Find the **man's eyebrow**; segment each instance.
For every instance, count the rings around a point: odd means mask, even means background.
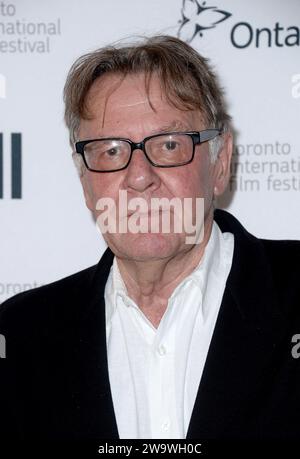
[[[174,132],[179,131],[177,132],[194,131],[188,124],[181,120],[175,120],[167,124],[163,125],[162,125],[148,132],[146,137],[162,133]],[[126,138],[126,136],[122,136],[108,135],[103,136],[100,134],[96,137],[99,138],[105,137],[108,138],[119,137]]]
[[[176,131],[186,131],[191,130],[189,126],[185,123],[179,120],[175,120],[170,123],[165,125],[160,126],[158,129],[155,129],[154,133],[160,133]]]

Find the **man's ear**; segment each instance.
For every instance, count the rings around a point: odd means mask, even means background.
[[[82,156],[76,152],[73,152],[72,155],[73,162],[78,173],[79,177],[81,177],[84,171],[84,164]]]
[[[94,212],[94,203],[93,194],[88,175],[89,175],[87,169],[84,168],[81,173],[80,178],[80,179],[82,186],[85,199],[86,205],[90,211]]]
[[[217,158],[215,162],[215,174],[214,193],[215,197],[222,195],[227,187],[230,176],[230,168],[233,149],[233,137],[231,132],[226,132],[222,134],[223,138],[223,145],[220,150]]]
[[[75,152],[73,152],[72,157],[80,179],[85,199],[86,205],[92,212],[93,208],[93,202],[90,184],[88,180],[88,176],[86,167],[85,166],[81,155],[80,155]]]

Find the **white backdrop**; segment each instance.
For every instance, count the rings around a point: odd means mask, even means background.
[[[86,2],[79,0],[15,0],[0,3],[0,258],[0,302],[20,291],[52,281],[82,269],[97,262],[105,246],[85,205],[79,181],[72,162],[67,132],[63,122],[62,90],[69,67],[79,55],[114,41],[134,35],[160,33],[178,36],[181,25],[181,36],[212,61],[224,87],[237,134],[232,179],[228,192],[220,204],[239,218],[249,231],[261,237],[280,239],[300,239],[300,33],[300,0],[256,0],[248,1],[232,0],[202,1],[188,0],[90,0]],[[185,21],[182,26],[184,8]]]

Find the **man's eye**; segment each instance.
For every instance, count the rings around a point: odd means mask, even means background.
[[[179,145],[178,142],[174,141],[168,141],[164,143],[163,148],[165,150],[169,151],[173,151],[177,149],[178,149]]]
[[[118,147],[114,147],[109,149],[104,152],[105,154],[106,155],[110,157],[117,156],[119,153],[120,155],[121,149]]]

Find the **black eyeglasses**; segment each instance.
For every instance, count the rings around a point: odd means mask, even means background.
[[[75,143],[75,151],[82,156],[86,167],[91,171],[96,172],[113,172],[123,170],[129,165],[134,150],[138,149],[143,151],[147,159],[153,166],[165,168],[182,166],[188,164],[193,161],[195,150],[195,146],[213,139],[222,133],[222,129],[207,129],[207,130],[191,132],[172,132],[164,133],[148,136],[142,141],[137,143],[125,138],[108,138],[94,139],[79,141]]]

